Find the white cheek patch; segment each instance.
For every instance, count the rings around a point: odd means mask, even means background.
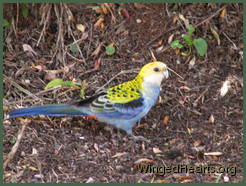
[[[160,85],[164,77],[164,75],[162,74],[156,74],[154,75],[149,76],[145,77],[144,76],[144,81],[148,83]]]

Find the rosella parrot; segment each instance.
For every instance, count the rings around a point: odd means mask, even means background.
[[[90,118],[94,118],[102,122],[109,124],[126,131],[127,133],[132,135],[132,129],[139,120],[146,115],[156,102],[159,96],[161,84],[162,80],[168,78],[168,68],[166,64],[162,62],[157,61],[151,62],[142,67],[142,68],[138,74],[134,79],[115,86],[90,97],[72,104],[54,104],[24,108],[13,110],[9,113],[8,118],[12,118],[33,115],[58,116],[84,116]]]

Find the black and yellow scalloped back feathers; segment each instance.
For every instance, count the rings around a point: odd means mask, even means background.
[[[134,80],[126,82],[108,89],[107,92],[107,96],[111,103],[126,103],[137,99],[141,97],[142,95],[140,91],[142,88],[142,78],[141,78],[137,76]]]

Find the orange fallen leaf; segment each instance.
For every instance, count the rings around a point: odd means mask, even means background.
[[[165,116],[163,119],[163,121],[164,125],[168,125],[169,121],[169,116]]]
[[[94,25],[95,28],[101,28],[104,26],[102,26],[104,21],[104,17],[99,17],[99,18]]]
[[[108,3],[104,3],[101,7],[103,14],[107,15],[109,13],[108,6],[104,5]]]
[[[182,179],[191,179],[193,177],[189,176],[185,176],[179,175],[175,178]]]
[[[168,180],[156,180],[155,183],[164,183],[168,182]]]
[[[221,12],[220,17],[223,18],[227,15],[227,9],[225,7]]]

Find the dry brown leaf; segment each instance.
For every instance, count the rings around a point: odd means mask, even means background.
[[[99,153],[99,147],[97,143],[93,143],[95,144],[93,146],[97,153],[98,151]]]
[[[143,143],[141,144],[142,150],[143,151],[145,151],[146,147],[145,149],[145,143]]]
[[[181,183],[192,183],[192,180],[191,179],[187,179],[180,182]]]
[[[178,88],[181,90],[183,89],[184,90],[190,91],[192,89],[186,86],[182,86]]]
[[[162,153],[162,152],[159,148],[153,147],[153,152],[156,154]]]
[[[99,17],[99,18],[94,25],[95,28],[102,28],[103,23],[104,21],[104,17]]]
[[[215,120],[213,115],[211,114],[208,121],[210,124],[213,124]]]
[[[142,158],[138,159],[138,160],[134,162],[134,164],[138,164],[144,162],[153,162],[154,160],[149,159],[145,158]]]
[[[224,182],[229,182],[229,178],[226,174],[224,177]]]
[[[220,37],[216,30],[214,28],[210,27],[210,29],[214,37],[217,41],[218,45],[220,45]]]
[[[163,180],[165,179],[159,180],[161,179],[157,180],[156,179],[155,183],[166,183],[170,181],[167,180]]]
[[[32,155],[37,155],[38,153],[37,149],[33,147],[32,150]]]
[[[144,5],[145,4],[140,3],[134,3],[135,8],[140,9],[147,7]]]
[[[184,105],[185,101],[183,100],[179,100],[179,103],[182,105]]]
[[[84,32],[86,28],[84,25],[80,24],[76,24],[76,28],[82,32]]]
[[[89,177],[86,181],[86,183],[94,183],[96,181],[91,177]]]
[[[201,145],[201,140],[198,140],[194,141],[193,145],[196,147]]]
[[[193,130],[193,128],[187,128],[188,133],[191,134],[192,134]]]
[[[32,66],[32,70],[45,71],[47,69],[46,66],[42,65],[35,65],[37,66]]]
[[[108,8],[109,8],[106,4],[108,3],[104,3],[101,7],[102,11],[103,14],[107,15],[109,12]]]
[[[168,145],[172,145],[175,144],[178,140],[179,139],[175,138],[173,139],[168,142],[170,144]]]
[[[175,24],[177,22],[178,18],[178,16],[176,14],[173,19],[173,23]]]
[[[104,43],[99,43],[99,44],[96,49],[92,52],[91,56],[98,56],[99,53],[103,44]]]
[[[111,157],[114,158],[120,157],[128,153],[124,152],[117,152],[116,154]]]
[[[34,54],[36,57],[37,54],[30,45],[26,44],[24,44],[22,45],[24,52],[27,52],[32,55]]]
[[[174,34],[171,34],[168,39],[168,44],[170,44],[173,40]]]
[[[159,47],[156,49],[157,54],[158,53],[161,53],[164,47],[163,45]]]
[[[189,62],[189,69],[192,69],[194,67],[196,60],[195,55]]]
[[[221,97],[224,97],[227,93],[231,87],[231,82],[228,80],[224,81],[224,82],[220,90],[220,93]]]
[[[189,176],[186,176],[178,175],[174,178],[183,179],[191,179],[193,177]]]
[[[142,22],[142,20],[140,19],[136,19],[136,21],[138,24]]]
[[[128,11],[126,10],[128,9],[123,8],[122,7],[121,12],[126,18],[130,18],[130,15]]]
[[[182,14],[179,14],[179,18],[184,22],[186,28],[188,28],[189,22],[189,20],[185,18]]]
[[[184,154],[184,158],[185,157],[192,159],[196,159],[194,158],[196,157],[188,154]]]
[[[29,166],[28,168],[33,171],[38,171],[38,169],[37,168],[33,166]]]

